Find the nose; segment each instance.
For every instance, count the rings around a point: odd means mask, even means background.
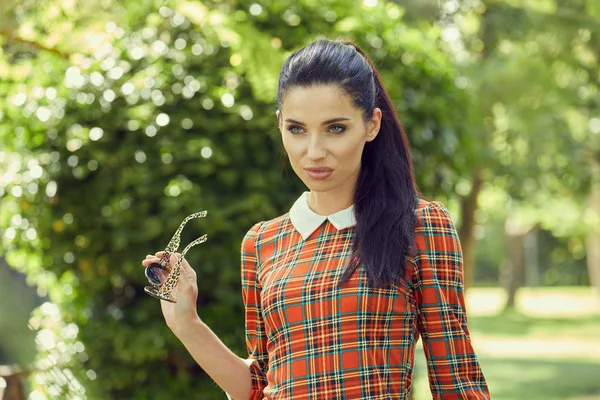
[[[307,157],[312,161],[323,159],[326,155],[326,150],[322,138],[318,135],[312,135],[309,141],[307,152]]]

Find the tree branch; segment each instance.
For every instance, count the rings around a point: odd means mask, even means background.
[[[55,48],[46,46],[42,43],[37,42],[21,38],[13,31],[1,28],[0,29],[0,36],[4,36],[10,40],[27,45],[31,46],[39,50],[49,52],[59,56],[60,57],[67,60],[70,58],[70,54],[65,53]]]

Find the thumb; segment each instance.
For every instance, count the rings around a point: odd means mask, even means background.
[[[180,272],[178,281],[177,286],[181,290],[185,292],[190,291],[191,285],[187,277],[185,270],[185,264],[183,261],[180,266]],[[172,254],[170,257],[170,262],[171,268],[175,268],[177,262],[181,255],[177,254]]]

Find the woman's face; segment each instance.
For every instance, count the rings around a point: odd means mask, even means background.
[[[336,85],[321,86],[297,87],[288,90],[282,100],[281,109],[276,112],[284,146],[294,171],[311,191],[318,192],[339,191],[339,189],[353,189],[357,181],[360,168],[361,157],[365,143],[373,140],[379,132],[381,117],[381,110],[376,108],[370,121],[364,122],[362,110],[353,105],[351,97]],[[309,169],[315,169],[312,173]]]

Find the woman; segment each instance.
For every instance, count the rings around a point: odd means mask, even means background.
[[[279,77],[277,121],[291,166],[310,191],[304,192],[285,215],[253,225],[242,241],[242,295],[245,308],[248,359],[241,359],[225,347],[196,313],[196,274],[186,262],[177,291],[178,303],[160,302],[167,323],[202,368],[234,399],[404,399],[409,397],[416,341],[422,338],[427,359],[430,386],[434,399],[489,399],[487,386],[469,338],[463,293],[461,246],[451,217],[442,203],[423,200],[416,188],[407,138],[371,60],[351,41],[318,40],[293,53],[284,64]],[[158,261],[159,253],[144,260],[145,266]]]

